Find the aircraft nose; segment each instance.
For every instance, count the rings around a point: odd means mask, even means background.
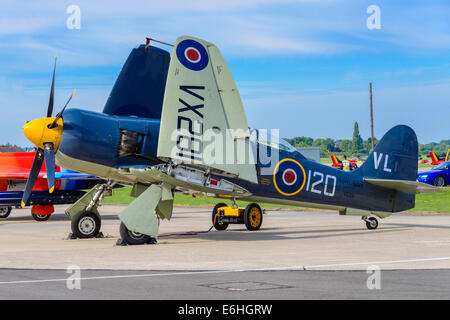
[[[23,127],[23,132],[27,139],[36,146],[39,146],[43,135],[44,129],[42,123],[43,122],[39,120],[41,119],[37,119],[26,123]]]
[[[58,118],[54,126],[52,127],[53,123],[56,118],[52,117],[48,117],[46,118],[36,119],[32,121],[26,123],[23,127],[23,132],[27,139],[37,147],[41,149],[45,149],[44,144],[48,143],[52,143],[55,151],[58,149],[61,139],[63,131],[63,118]]]

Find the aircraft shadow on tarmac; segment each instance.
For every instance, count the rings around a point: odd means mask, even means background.
[[[407,227],[422,228],[428,228],[445,229],[450,229],[450,226],[438,225],[427,225],[417,224],[399,223],[386,223],[386,225],[395,226]]]
[[[348,229],[306,230],[308,231],[282,231],[276,228],[271,228],[269,229],[261,229],[262,232],[249,232],[244,229],[239,229],[195,235],[194,238],[202,238],[203,240],[220,241],[260,241],[275,240],[298,239],[307,239],[330,238],[355,235],[367,235],[372,234],[372,232],[368,232],[362,228]],[[400,227],[394,227],[390,228],[382,229],[373,233],[378,233],[397,232],[407,230],[410,228]],[[173,237],[162,234],[157,238],[162,242]],[[265,232],[268,230],[275,230],[272,232]],[[181,238],[186,239],[186,235]]]
[[[368,231],[363,228],[354,228],[350,229],[346,228],[336,229],[319,229],[300,231],[285,231],[290,227],[278,228],[263,228],[258,232],[249,232],[244,228],[239,228],[218,232],[214,230],[210,233],[200,234],[192,236],[180,236],[177,238],[189,239],[201,238],[205,240],[218,241],[260,241],[275,240],[298,239],[308,239],[331,238],[346,236],[372,234],[377,233],[396,232],[416,228],[450,229],[450,226],[436,225],[411,224],[405,223],[385,223],[384,228],[374,231]],[[10,217],[0,221],[19,222],[29,222],[36,223],[31,216],[14,216],[14,210]],[[69,218],[63,213],[54,213],[48,222],[57,221],[69,221]],[[102,214],[102,220],[117,220],[119,219],[117,214]],[[193,212],[177,212],[176,220],[183,219],[188,219],[192,217],[184,216],[183,213],[188,214]],[[159,236],[160,242],[176,237],[168,236],[163,233]],[[204,212],[195,212],[199,214]]]

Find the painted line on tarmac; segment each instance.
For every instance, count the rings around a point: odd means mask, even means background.
[[[331,264],[311,265],[284,267],[263,268],[255,269],[218,270],[212,271],[200,271],[180,272],[158,273],[139,274],[127,275],[100,276],[92,277],[82,277],[77,280],[98,280],[119,279],[134,278],[157,277],[173,276],[194,275],[214,274],[227,273],[250,272],[279,271],[298,270],[306,271],[312,269],[316,269],[332,267],[357,266],[364,265],[371,265],[392,264],[437,261],[450,260],[450,257],[438,257],[436,258],[404,259],[405,260],[378,261],[349,263]],[[54,279],[27,280],[5,281],[0,282],[0,285],[21,284],[46,283],[55,282],[64,282],[70,280],[75,280],[72,278],[58,278]]]
[[[314,265],[308,266],[304,266],[305,270],[318,268],[335,267],[351,266],[368,265],[389,264],[407,263],[422,262],[433,261],[437,261],[450,260],[450,257],[439,257],[437,258],[430,258],[408,259],[400,260],[384,261],[362,262],[350,263],[332,264]]]

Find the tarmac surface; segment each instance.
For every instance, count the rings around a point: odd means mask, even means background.
[[[71,223],[63,213],[65,206],[57,206],[57,212],[46,222],[36,222],[31,218],[29,209],[14,209],[8,219],[0,220],[0,299],[269,299],[320,299],[324,298],[353,299],[382,299],[386,298],[403,299],[450,299],[450,216],[435,214],[396,214],[381,221],[378,230],[367,230],[364,223],[357,216],[340,216],[334,212],[304,211],[267,211],[260,231],[248,232],[243,225],[232,225],[225,231],[186,236],[163,236],[174,233],[208,230],[210,226],[211,208],[187,207],[175,207],[172,221],[161,221],[159,244],[135,246],[115,246],[119,233],[119,221],[117,215],[125,206],[105,205],[99,209],[103,217],[102,228],[105,238],[80,240],[66,240]],[[81,278],[81,290],[68,290],[68,282],[76,275]],[[379,273],[380,289],[369,290],[367,282]]]

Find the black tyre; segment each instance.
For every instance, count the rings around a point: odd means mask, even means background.
[[[120,227],[120,233],[121,237],[127,244],[132,245],[137,245],[149,243],[151,237],[147,235],[135,232],[133,232],[127,229],[127,228],[123,222],[121,222]]]
[[[12,208],[13,207],[9,207],[4,206],[0,207],[0,218],[6,218],[10,215]]]
[[[437,176],[437,178],[436,176],[433,182],[434,186],[441,187],[445,186],[446,184],[445,178],[441,176]]]
[[[374,230],[378,228],[378,221],[375,217],[371,217],[366,220],[366,225],[367,229],[372,230]]]
[[[259,230],[262,224],[263,218],[263,214],[261,209],[259,205],[255,203],[252,203],[248,204],[244,212],[244,221],[246,228],[250,231],[254,231]]]
[[[34,220],[39,222],[43,222],[49,220],[51,215],[52,214],[45,215],[41,215],[33,214],[33,213],[31,214]]]
[[[217,218],[216,217],[217,213],[218,215],[218,209],[222,207],[226,207],[227,205],[224,203],[217,203],[213,209],[212,214],[212,221],[213,225],[216,230],[221,231],[226,230],[229,224],[223,222],[219,223]]]
[[[87,238],[92,238],[96,237],[99,233],[101,226],[101,221],[100,217],[96,214],[92,212],[87,211],[83,211],[76,214],[73,218],[71,222],[71,227],[73,234],[78,238],[86,239]]]

